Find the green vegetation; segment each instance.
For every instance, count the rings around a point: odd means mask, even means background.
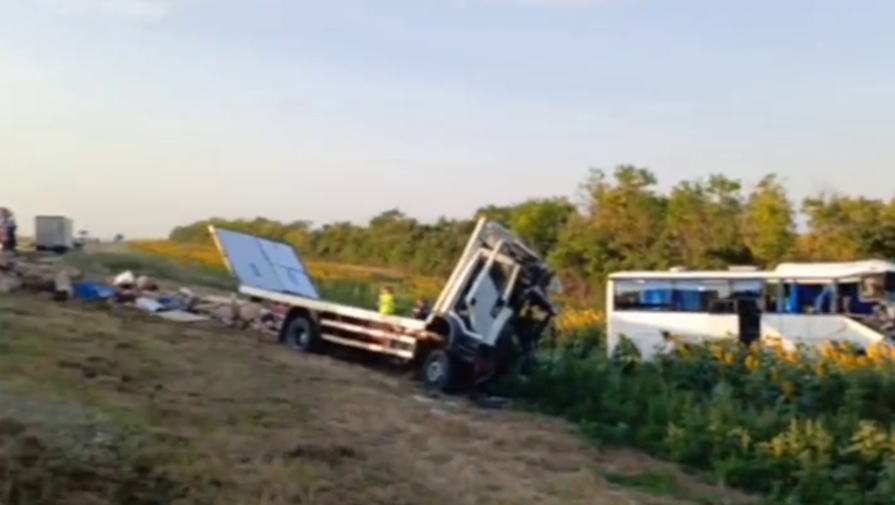
[[[710,479],[766,496],[767,504],[890,505],[895,497],[895,366],[891,350],[877,349],[862,358],[844,350],[827,349],[822,359],[813,361],[779,351],[740,348],[736,343],[683,347],[678,355],[643,364],[631,346],[611,358],[606,356],[602,331],[598,327],[576,339],[565,339],[544,350],[543,358],[527,381],[509,385],[510,391],[530,408],[566,418],[578,424],[586,434],[601,442],[639,448],[668,460],[706,473]],[[674,486],[666,480],[652,478],[638,484],[652,488]]]
[[[804,199],[799,206],[792,201],[778,177],[769,174],[748,190],[742,182],[717,174],[702,180],[680,182],[667,193],[659,192],[655,175],[648,169],[625,165],[617,167],[611,175],[594,169],[582,186],[580,203],[561,198],[533,199],[515,205],[482,207],[476,214],[492,216],[507,224],[551,260],[574,295],[599,300],[601,281],[608,272],[626,269],[649,269],[685,265],[691,268],[719,267],[730,263],[772,265],[786,259],[843,260],[865,257],[895,257],[895,200],[883,201],[837,194],[824,194]],[[415,273],[445,275],[450,270],[474,224],[472,220],[443,218],[434,223],[421,223],[397,210],[389,210],[371,219],[367,226],[340,222],[314,227],[307,221],[282,223],[262,218],[234,222],[214,219],[218,223],[289,242],[309,257],[335,262],[391,267]],[[206,221],[176,228],[169,237],[178,242],[207,242]],[[795,223],[799,211],[809,225],[805,234],[797,235]]]

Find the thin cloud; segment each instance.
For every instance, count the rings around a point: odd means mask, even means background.
[[[171,15],[177,1],[173,0],[37,0],[43,5],[60,13],[67,14],[104,13],[112,14],[152,21],[164,19]]]
[[[599,5],[614,3],[619,3],[628,0],[480,0],[492,3],[499,3],[511,5],[517,5],[541,7],[589,7]]]
[[[62,65],[46,64],[32,60],[0,54],[0,83],[13,84],[39,84],[49,82],[58,81],[64,70]]]
[[[683,113],[694,112],[697,108],[697,104],[693,102],[683,101],[667,101],[663,102],[656,102],[648,104],[648,109],[653,112],[662,113]]]

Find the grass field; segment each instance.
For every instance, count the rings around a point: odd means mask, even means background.
[[[849,505],[859,500],[869,505],[888,504],[895,495],[895,356],[888,346],[873,347],[863,356],[850,348],[833,344],[824,347],[822,356],[764,348],[741,349],[733,342],[700,346],[683,346],[675,359],[644,363],[631,350],[613,358],[606,356],[603,324],[600,315],[592,310],[567,310],[559,322],[556,337],[542,353],[544,359],[528,383],[517,385],[514,394],[536,410],[566,417],[599,442],[634,447],[708,473],[716,481],[764,494],[771,504],[818,503]],[[338,275],[328,274],[337,283]]]
[[[419,402],[409,382],[325,358],[298,355],[226,331],[172,326],[135,317],[43,306],[34,301],[11,299],[0,313],[0,335],[15,335],[1,354],[17,357],[0,365],[0,384],[20,384],[17,390],[58,391],[112,415],[115,426],[130,426],[153,444],[124,443],[137,451],[128,461],[154,460],[153,468],[166,468],[165,479],[194,489],[186,503],[206,503],[215,492],[235,503],[244,503],[268,481],[269,503],[288,503],[299,471],[317,493],[301,502],[327,503],[380,500],[373,483],[394,490],[382,502],[537,503],[743,503],[747,497],[728,488],[750,489],[769,504],[885,505],[895,496],[895,357],[887,347],[874,347],[864,355],[830,344],[819,357],[758,347],[743,349],[732,343],[682,347],[677,357],[644,363],[630,350],[608,358],[601,320],[593,311],[568,311],[556,337],[543,348],[539,365],[527,380],[505,385],[523,408],[569,420],[596,447],[580,440],[568,425],[533,414],[493,412]],[[108,273],[127,267],[190,285],[233,288],[221,266],[144,250],[95,252],[70,257],[85,269]],[[255,445],[288,447],[287,434],[295,439],[340,444],[345,455],[363,451],[362,464],[309,463],[310,457],[275,463],[289,483],[271,484],[267,466],[249,462],[239,472],[248,479],[236,481],[228,466]],[[330,266],[323,279],[330,297],[349,303],[371,302],[377,284],[363,268]],[[691,469],[687,474],[632,450],[608,448],[635,448]],[[95,380],[112,359],[119,378]],[[354,471],[346,486],[329,487],[344,471]],[[130,390],[142,373],[155,385]],[[168,449],[144,457],[145,447]],[[217,434],[212,447],[204,442],[210,434]]]
[[[30,295],[0,296],[0,503],[11,505],[62,504],[194,505],[205,504],[238,505],[309,504],[355,505],[398,504],[489,505],[493,504],[684,505],[743,502],[741,494],[718,488],[634,451],[599,450],[581,438],[569,424],[539,415],[505,411],[482,411],[457,400],[424,399],[408,380],[325,357],[301,355],[235,331],[209,326],[176,325],[121,308],[102,308],[74,303],[58,304]],[[104,274],[122,267],[147,266],[145,258],[102,252],[94,257],[71,257],[89,271]],[[222,280],[202,271],[181,270],[179,266],[154,262],[157,271],[188,276],[178,281]]]

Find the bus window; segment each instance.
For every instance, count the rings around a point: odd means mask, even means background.
[[[713,296],[706,296],[712,291],[707,291],[707,283],[712,281],[707,281],[696,279],[691,280],[679,280],[674,283],[676,299],[675,310],[681,312],[689,312],[698,313],[709,312],[709,306],[711,302],[709,298],[713,299]]]
[[[783,304],[782,300],[785,299],[784,289],[780,282],[776,281],[770,281],[764,286],[763,307],[763,312],[773,314],[782,313],[781,308]]]
[[[758,299],[763,297],[764,289],[764,282],[756,279],[742,279],[731,281],[731,298],[741,298]]]
[[[613,309],[620,311],[672,311],[672,283],[665,281],[639,280],[618,280],[613,282],[614,286]]]
[[[678,312],[701,313],[716,313],[724,308],[719,308],[717,300],[726,300],[730,298],[730,281],[721,279],[689,279],[674,281],[675,304],[674,309]]]

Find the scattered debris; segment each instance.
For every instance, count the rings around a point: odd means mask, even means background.
[[[212,319],[207,316],[192,313],[184,311],[174,310],[164,311],[155,313],[157,316],[173,322],[190,323],[210,321]]]
[[[181,287],[172,292],[163,290],[159,282],[148,275],[127,271],[121,272],[104,282],[86,280],[80,270],[58,264],[52,264],[30,257],[18,257],[5,254],[0,257],[0,294],[7,294],[19,291],[26,291],[49,294],[52,299],[61,302],[72,300],[109,303],[128,306],[167,320],[182,323],[213,322],[241,329],[274,334],[279,330],[286,312],[277,307],[270,311],[258,302],[241,300],[235,294],[229,297],[217,296],[200,296],[190,287]]]
[[[0,272],[0,294],[11,293],[9,292],[15,291],[21,288],[23,284],[21,279],[16,276],[5,275]]]
[[[125,271],[114,277],[112,281],[112,285],[119,288],[124,288],[129,289],[133,287],[136,282],[136,278],[131,271]]]
[[[74,294],[75,298],[91,301],[106,300],[111,300],[115,295],[115,288],[90,281],[83,281],[74,285]]]

